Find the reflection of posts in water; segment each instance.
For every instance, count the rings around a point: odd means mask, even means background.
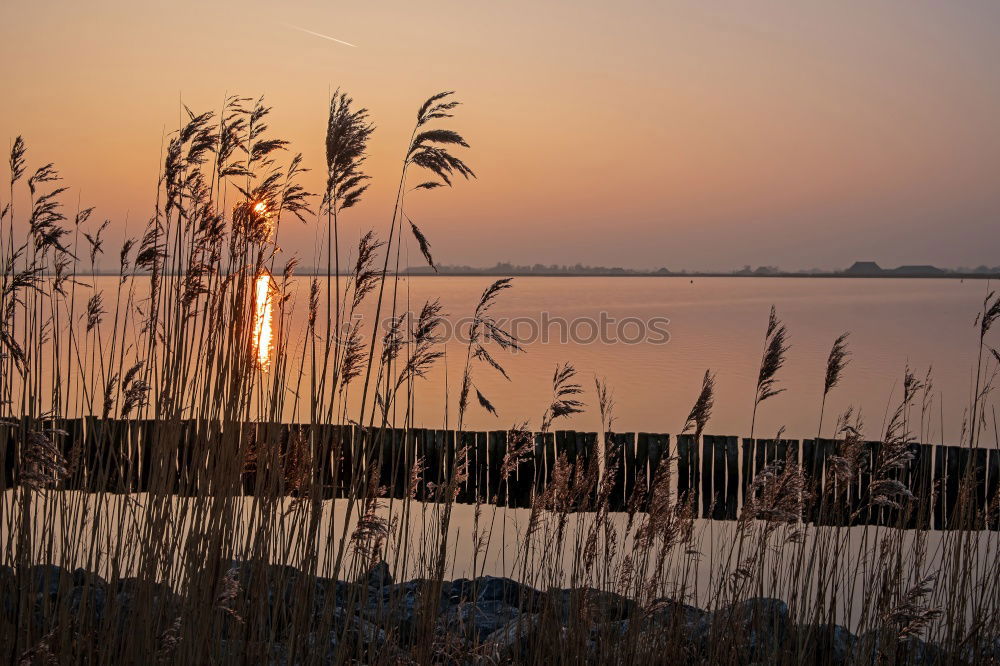
[[[512,508],[528,508],[562,474],[567,486],[554,503],[566,511],[593,511],[600,500],[609,511],[649,509],[658,468],[662,465],[674,500],[695,507],[704,519],[735,520],[749,510],[752,518],[808,521],[820,525],[879,525],[909,529],[1000,529],[996,508],[1000,498],[1000,451],[910,443],[912,461],[883,480],[873,468],[882,445],[864,441],[855,471],[846,476],[837,466],[843,464],[838,440],[743,439],[741,447],[735,437],[680,435],[673,449],[670,435],[651,433],[606,433],[607,450],[598,447],[598,433],[567,431],[531,434],[531,446],[524,446],[523,433],[386,428],[373,463],[388,496],[440,502],[462,449],[468,465],[456,490],[458,503],[493,502]],[[286,425],[274,423],[239,424],[200,420],[164,421],[86,418],[53,420],[54,444],[67,462],[68,476],[54,480],[54,489],[118,493],[148,492],[190,496],[291,495],[331,499],[350,495],[352,461],[364,454],[365,440],[353,425]],[[20,484],[26,445],[11,431],[0,441],[1,491]],[[792,514],[767,506],[780,486],[793,472],[804,475],[807,501]],[[513,446],[519,446],[517,469],[501,469]],[[884,495],[887,485],[899,489],[895,496]]]

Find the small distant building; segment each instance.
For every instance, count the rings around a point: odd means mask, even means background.
[[[883,269],[875,262],[871,261],[856,261],[852,266],[844,271],[845,274],[854,275],[878,275],[884,273]]]
[[[905,265],[892,270],[891,273],[898,275],[915,276],[927,276],[942,275],[946,273],[944,270],[931,265]]]

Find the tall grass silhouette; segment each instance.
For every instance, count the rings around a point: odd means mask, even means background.
[[[460,505],[478,443],[465,430],[470,408],[500,418],[503,397],[480,391],[479,372],[507,374],[502,354],[522,347],[491,310],[514,286],[508,277],[486,286],[474,310],[457,393],[453,457],[394,461],[408,450],[396,438],[413,436],[414,398],[424,377],[443,359],[442,304],[432,299],[409,314],[396,276],[408,234],[432,268],[431,240],[407,212],[407,197],[475,177],[459,153],[470,145],[446,124],[459,106],[450,91],[433,95],[420,106],[408,141],[386,234],[367,231],[349,253],[342,249],[343,224],[369,187],[365,164],[374,127],[367,111],[339,89],[330,99],[323,192],[313,195],[302,186],[303,158],[271,132],[265,100],[228,96],[218,113],[187,113],[164,149],[156,203],[146,224],[112,253],[92,209],[69,211],[58,171],[49,163],[32,169],[27,144],[19,136],[10,146],[8,195],[0,210],[0,256],[4,264],[0,298],[0,430],[2,559],[0,651],[9,663],[752,663],[908,663],[916,659],[985,662],[1000,632],[997,534],[981,530],[1000,518],[997,502],[982,509],[971,465],[958,479],[948,531],[933,536],[928,510],[901,480],[912,469],[913,415],[920,405],[918,436],[924,436],[931,384],[906,369],[902,396],[878,437],[877,455],[868,459],[863,422],[853,411],[838,417],[833,451],[821,485],[797,461],[777,459],[754,475],[737,521],[708,524],[674,478],[677,449],[671,448],[618,506],[613,472],[624,464],[616,442],[613,389],[594,380],[601,441],[595,456],[554,459],[548,484],[533,489],[527,510],[499,508],[497,494]],[[559,420],[589,409],[576,369],[567,363],[558,366],[535,434],[525,422],[509,427],[498,492],[548,440]],[[962,445],[976,453],[996,425],[989,400],[998,356],[986,337],[1000,314],[1000,298],[990,294],[977,321],[980,362]],[[286,224],[317,225],[326,273],[308,280],[305,330],[289,325],[296,301],[294,260],[278,268],[277,240]],[[759,406],[778,392],[789,332],[771,308],[754,395],[751,439]],[[501,601],[518,610],[500,630],[483,637],[474,631],[476,604],[499,584],[480,575],[498,543],[505,557]],[[683,430],[698,444],[715,405],[716,374],[707,370]],[[835,341],[826,368],[817,434],[822,434],[826,398],[848,368],[847,334]],[[448,582],[459,542],[470,549],[475,580]],[[110,258],[118,266],[117,279],[102,279],[97,268]],[[262,333],[261,302],[269,303],[269,342]],[[843,624],[862,637],[844,647]],[[508,514],[517,514],[516,537],[507,537]],[[928,492],[934,507],[947,489],[935,487]],[[409,468],[406,479],[383,472]],[[857,497],[837,489],[865,488]]]

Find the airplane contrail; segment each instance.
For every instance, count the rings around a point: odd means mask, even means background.
[[[316,32],[294,25],[285,23],[286,27],[288,27],[314,36],[332,41],[347,46],[357,48],[357,45],[320,33]]]

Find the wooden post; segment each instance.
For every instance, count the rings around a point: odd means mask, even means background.
[[[68,490],[79,490],[83,488],[81,466],[77,464],[74,470],[74,461],[78,461],[84,445],[84,431],[82,419],[77,418],[64,420],[61,426],[67,434],[62,438],[61,452],[73,472],[66,480],[64,487]],[[12,429],[5,427],[0,427],[0,438],[8,437],[9,444],[13,444]],[[13,455],[12,449],[8,449],[9,455]],[[0,445],[0,450],[4,449]],[[5,477],[5,487],[7,482]]]
[[[669,457],[669,435],[665,434],[650,434],[648,439],[649,445],[649,471],[650,485],[652,486],[661,463],[665,459]]]
[[[487,501],[501,506],[505,506],[506,496],[505,490],[501,477],[501,468],[506,450],[507,431],[489,431],[489,444],[488,451],[489,461],[488,488]]]
[[[930,499],[931,493],[931,458],[932,454],[931,447],[921,444],[911,444],[910,449],[913,456],[907,471],[907,486],[915,497],[910,504],[907,526],[910,529],[928,529],[930,521],[931,505]]]
[[[475,452],[475,472],[473,477],[475,481],[474,493],[475,501],[479,502],[488,501],[488,495],[489,460],[488,451],[489,446],[487,432],[475,432],[476,441]]]
[[[727,467],[727,484],[726,495],[725,518],[729,520],[736,520],[738,516],[739,484],[739,454],[737,438],[733,436],[725,437],[725,451]]]
[[[552,433],[537,433],[534,435],[535,453],[534,488],[533,494],[537,496],[544,492],[547,482],[551,475],[551,466],[548,453],[549,443],[553,438]]]
[[[555,434],[550,432],[544,434],[543,442],[544,448],[544,465],[543,484],[551,483],[553,477],[555,464],[557,459],[557,450]]]
[[[988,464],[987,487],[986,501],[989,508],[988,521],[988,528],[994,530],[1000,530],[1000,498],[997,497],[1000,495],[1000,450],[995,448],[988,451]]]
[[[947,521],[945,529],[957,529],[959,525],[958,503],[959,491],[962,473],[961,455],[962,447],[948,446],[946,452],[946,515]]]
[[[848,493],[849,487],[844,480],[837,478],[833,471],[833,465],[832,458],[838,455],[842,442],[834,439],[825,439],[825,446],[826,454],[824,462],[824,475],[830,485],[830,505],[828,509],[828,524],[840,526],[844,525],[845,518],[848,514],[847,508],[849,504]]]
[[[934,493],[935,497],[934,504],[934,530],[945,530],[946,491],[947,480],[946,467],[946,447],[942,445],[934,446]]]
[[[695,500],[693,496],[693,478],[697,472],[693,468],[693,456],[695,445],[693,436],[689,434],[679,434],[677,438],[678,471],[677,476],[677,493],[678,503]]]
[[[466,458],[466,478],[459,488],[458,497],[457,502],[465,504],[471,504],[475,502],[476,492],[476,460],[477,456],[476,445],[476,437],[474,432],[464,431],[457,433],[459,450],[464,449]]]
[[[508,506],[516,508],[524,508],[530,506],[533,487],[535,482],[536,452],[537,448],[534,434],[527,433],[518,435],[531,437],[530,454],[521,456],[516,462],[516,466],[507,479],[507,496]],[[515,446],[508,434],[508,447]]]
[[[637,478],[636,443],[636,433],[621,433],[619,436],[622,442],[623,468],[623,474],[624,486],[623,490],[624,498],[624,505],[627,507],[631,501],[636,490]]]
[[[726,518],[727,496],[726,474],[727,470],[726,453],[726,442],[724,437],[712,436],[713,458],[713,485],[712,518],[716,520],[722,520]]]
[[[17,436],[15,429],[12,425],[0,424],[0,469],[2,469],[2,474],[0,474],[0,492],[13,488],[16,484],[15,473],[17,466],[17,448],[15,444]]]
[[[456,435],[455,431],[449,430],[436,430],[435,434],[437,446],[439,452],[440,480],[441,488],[438,494],[442,501],[451,499],[441,494],[452,484],[455,467],[456,447]]]
[[[336,426],[334,433],[336,438],[333,450],[333,459],[332,464],[337,466],[338,472],[337,484],[334,489],[336,497],[345,498],[349,496],[350,490],[354,484],[354,463],[358,454],[355,445],[356,438],[355,434],[356,428],[350,424]]]
[[[975,516],[974,520],[975,530],[983,529],[987,526],[985,519],[988,512],[988,507],[986,500],[987,454],[987,450],[980,448],[971,451],[970,463],[972,465],[971,482],[973,483],[972,498],[975,504]]]
[[[749,494],[754,475],[755,440],[748,438],[743,438],[742,443],[742,456],[740,477],[741,493],[741,500],[743,507],[749,502]]]
[[[811,439],[807,439],[802,441],[802,466],[808,482],[814,486],[818,487],[816,480],[816,463],[815,440]]]
[[[444,431],[426,429],[424,433],[424,486],[427,490],[426,495],[429,499],[436,499],[445,481],[446,475],[443,471],[444,449],[445,440]],[[434,490],[431,492],[429,484],[433,484]]]
[[[712,504],[714,500],[713,485],[714,439],[713,436],[703,435],[702,440],[701,494],[702,496],[702,518],[710,518],[712,511]]]
[[[611,489],[609,499],[609,511],[622,511],[625,507],[625,496],[624,492],[625,482],[625,449],[629,442],[628,434],[616,433],[606,433],[606,441],[607,447],[605,451],[605,474],[611,476]]]
[[[646,511],[648,507],[649,481],[649,433],[641,432],[637,434],[636,441],[635,471],[637,492],[639,492],[638,501],[638,510],[642,511]]]
[[[768,464],[767,454],[768,444],[768,440],[757,438],[755,444],[755,448],[754,475],[755,477],[761,473]]]
[[[317,481],[320,487],[320,499],[332,499],[336,496],[334,484],[334,466],[333,453],[335,449],[335,426],[326,424],[313,424],[311,430],[317,468]]]
[[[599,462],[598,458],[597,433],[591,432],[577,432],[577,447],[578,463],[581,467],[581,477],[587,488],[581,489],[581,496],[585,510],[594,510],[597,499],[597,495],[599,484]]]

